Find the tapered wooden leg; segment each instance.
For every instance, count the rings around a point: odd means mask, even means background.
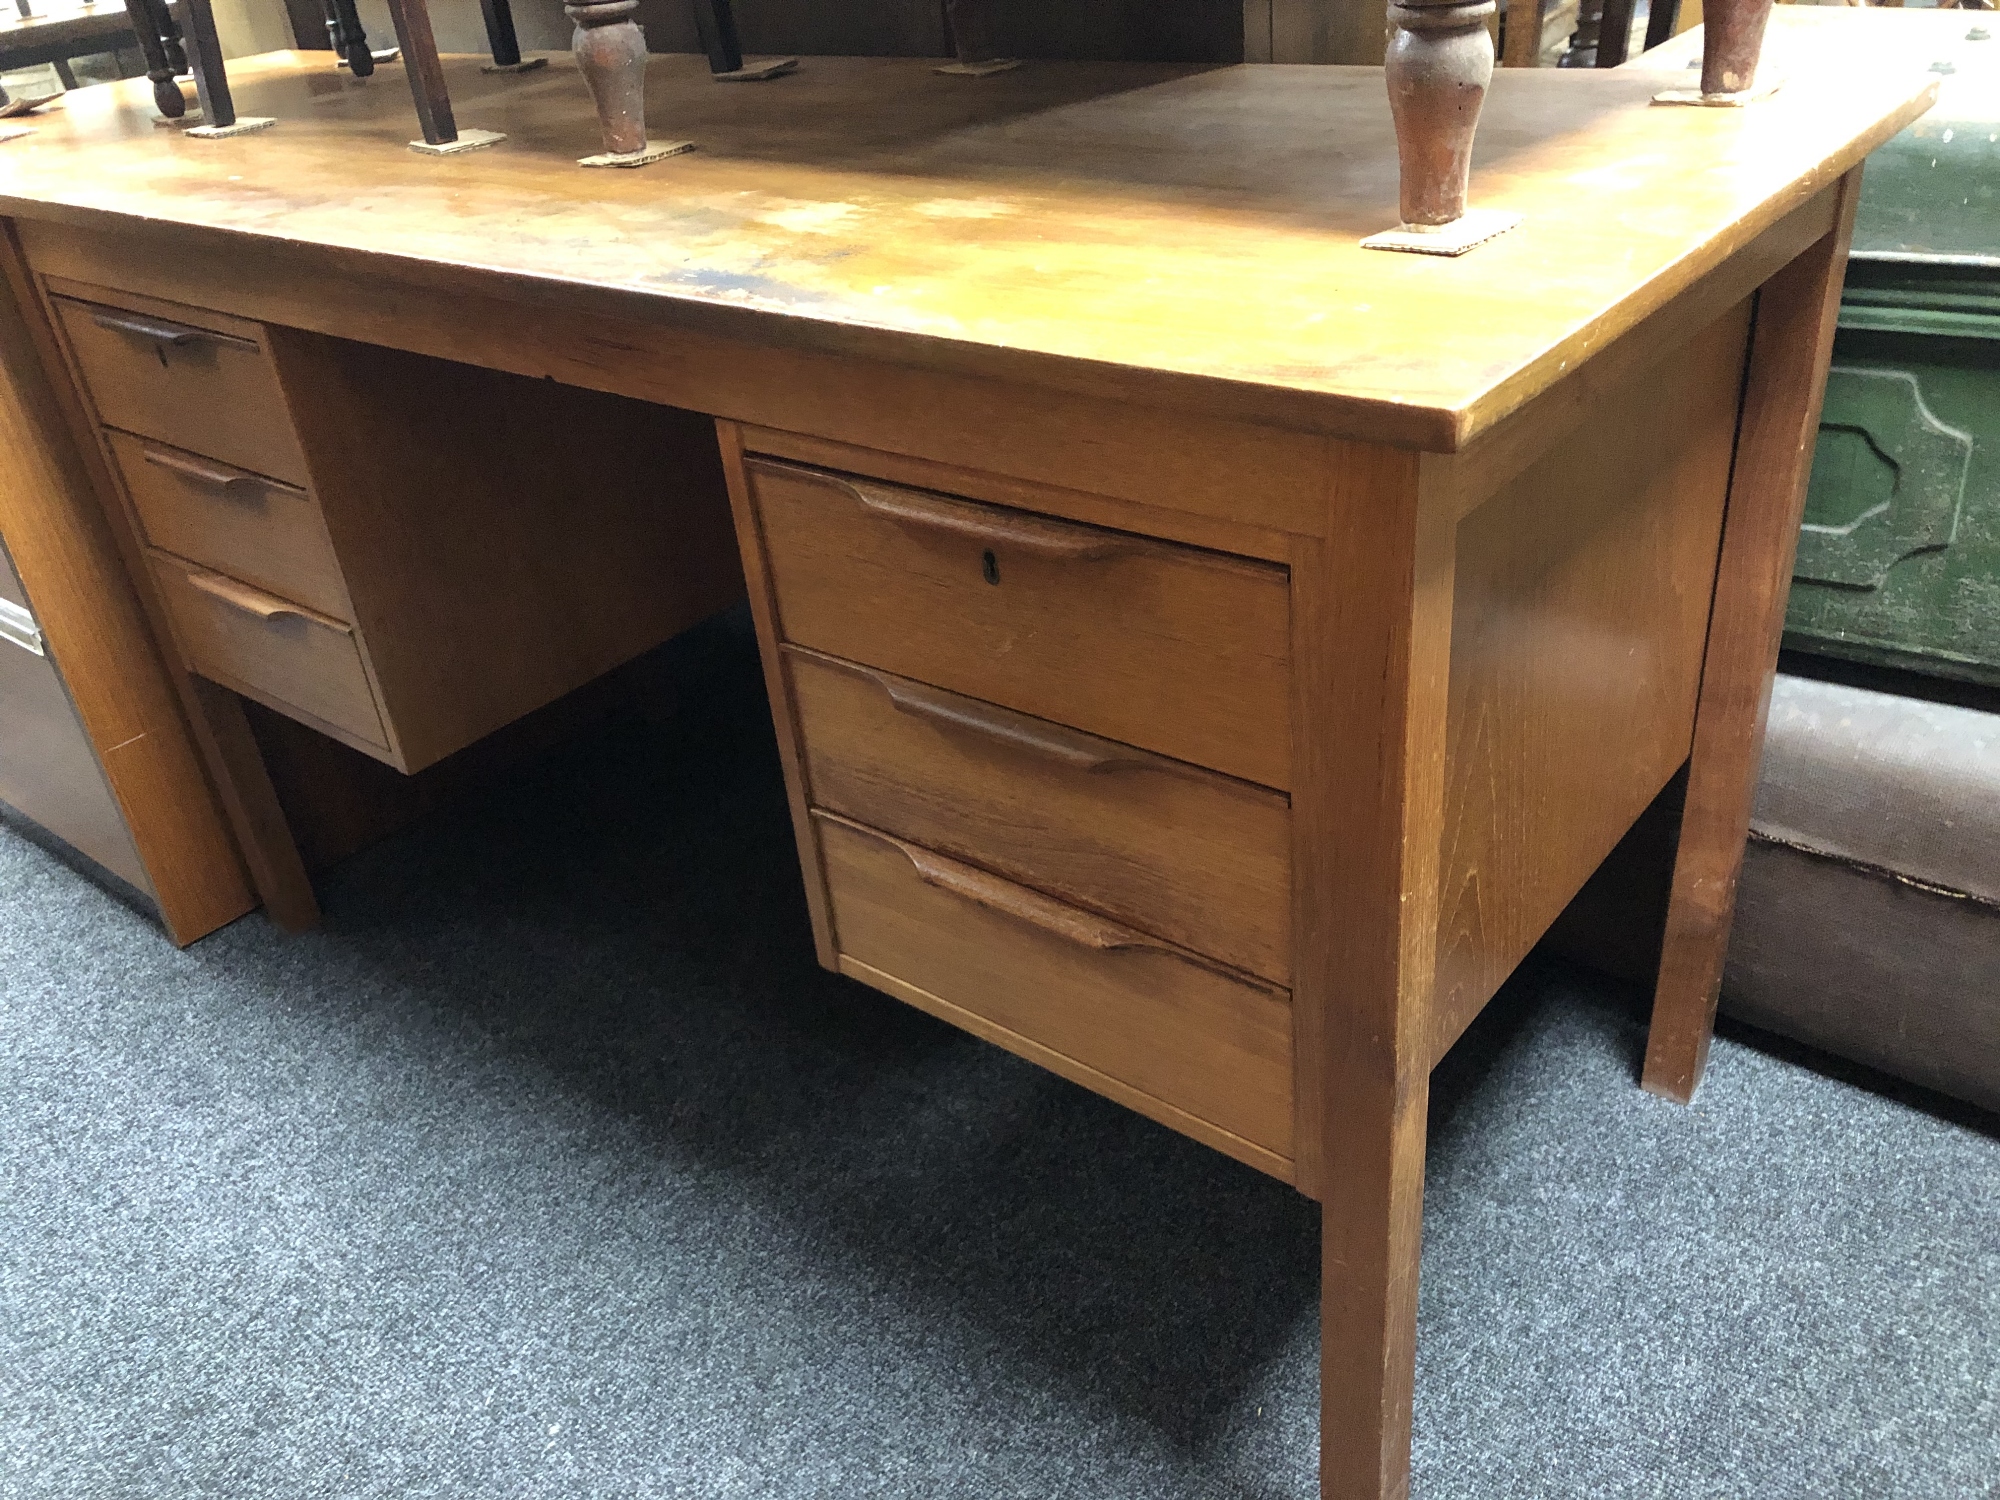
[[[186,19],[186,39],[206,129],[225,129],[238,123],[210,0],[182,0]]]
[[[1739,94],[1749,91],[1754,85],[1773,0],[1710,0],[1704,11],[1704,45],[1701,74],[1702,92],[1707,95]]]
[[[647,145],[644,105],[646,52],[643,35],[636,22],[637,0],[572,0],[564,9],[574,22],[573,53],[591,91],[600,122],[604,153],[615,156],[631,156],[644,151]]]
[[[1643,1077],[1646,1090],[1685,1103],[1693,1097],[1707,1058],[1758,774],[1771,692],[1859,187],[1859,168],[1828,192],[1837,195],[1833,230],[1768,281],[1758,294],[1749,364],[1717,573],[1686,797]]]
[[[1444,768],[1457,513],[1426,491],[1424,459],[1397,451],[1337,443],[1329,477],[1333,511],[1328,537],[1295,541],[1291,560],[1293,697],[1294,1169],[1297,1186],[1323,1203],[1321,1478],[1328,1500],[1381,1500],[1407,1493],[1415,1327],[1444,789]]]
[[[229,691],[192,674],[186,677],[190,722],[197,742],[214,771],[220,797],[268,917],[283,930],[296,933],[316,926],[320,918],[314,891],[239,698]]]
[[[1428,1072],[1418,1072],[1406,1088],[1380,1087],[1371,1098],[1342,1101],[1343,1138],[1337,1158],[1329,1161],[1322,1222],[1321,1490],[1326,1500],[1400,1500],[1408,1494],[1428,1083]]]
[[[450,145],[460,136],[447,90],[426,0],[388,0],[390,13],[403,58],[424,142],[432,146]]]

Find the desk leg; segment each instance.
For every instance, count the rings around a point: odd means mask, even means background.
[[[1859,186],[1859,168],[1830,190],[1838,195],[1834,230],[1771,278],[1759,292],[1701,684],[1686,798],[1643,1076],[1646,1090],[1686,1104],[1692,1097],[1706,1063],[1760,764],[1765,727]]]
[[[1295,1181],[1323,1204],[1321,1487],[1326,1500],[1398,1500],[1407,1494],[1429,1065],[1430,992],[1434,982],[1456,519],[1449,506],[1424,504],[1422,461],[1412,454],[1334,443],[1331,537],[1298,540],[1292,556]]]
[[[191,725],[197,741],[215,774],[220,797],[269,920],[286,932],[300,932],[316,927],[320,915],[312,885],[241,703],[233,693],[191,673],[186,676]]]

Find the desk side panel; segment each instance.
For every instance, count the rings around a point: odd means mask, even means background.
[[[1748,338],[1748,302],[1719,319],[1672,356],[1601,395],[1579,425],[1459,523],[1436,993],[1431,1020],[1433,1056],[1442,1055],[1689,755]]]

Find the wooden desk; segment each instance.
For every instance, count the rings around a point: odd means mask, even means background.
[[[1920,71],[1870,69],[1866,14],[1785,11],[1773,47],[1827,54],[1754,110],[1649,108],[1657,80],[1626,73],[1504,72],[1493,84],[1473,186],[1479,204],[1524,212],[1524,225],[1459,261],[1365,252],[1356,241],[1395,219],[1395,154],[1376,70],[1040,65],[967,87],[916,61],[824,60],[763,91],[713,89],[698,59],[654,59],[652,120],[703,149],[632,175],[573,171],[597,127],[569,69],[501,83],[450,65],[463,119],[509,133],[497,150],[438,161],[409,155],[400,99],[282,57],[237,68],[246,108],[285,122],[268,136],[196,145],[151,129],[140,88],[93,91],[31,147],[0,158],[0,211],[14,216],[15,284],[36,297],[94,287],[249,321],[280,339],[331,336],[709,414],[716,424],[764,653],[821,959],[1293,1183],[1325,1204],[1323,1487],[1333,1497],[1398,1495],[1406,1488],[1427,1083],[1431,1068],[1657,791],[1693,757],[1650,1083],[1685,1098],[1705,1045],[1860,160],[1929,103]]]

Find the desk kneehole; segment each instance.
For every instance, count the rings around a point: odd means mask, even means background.
[[[1168,944],[942,855],[823,811],[813,815],[823,860],[842,970],[1268,1172],[1289,1179],[1292,1151],[1292,1019],[1288,992],[1228,971]]]
[[[215,572],[155,550],[149,555],[177,641],[189,670],[287,713],[386,751],[386,734],[352,626]]]

